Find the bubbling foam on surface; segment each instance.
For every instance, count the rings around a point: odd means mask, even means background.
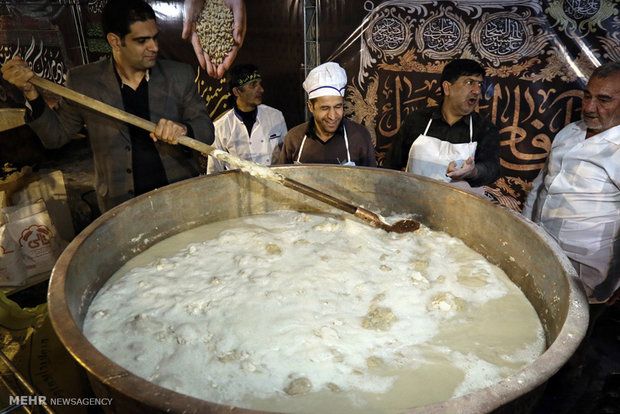
[[[102,353],[131,372],[164,387],[213,402],[263,410],[305,412],[392,412],[407,407],[445,400],[494,383],[534,361],[545,349],[543,329],[530,303],[502,271],[453,236],[423,228],[414,233],[387,233],[353,220],[287,211],[281,211],[210,224],[167,239],[127,263],[100,291],[88,309],[83,332]]]

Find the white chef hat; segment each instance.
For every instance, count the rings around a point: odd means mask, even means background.
[[[303,87],[311,99],[323,96],[344,96],[344,93],[347,80],[347,76],[345,70],[338,64],[334,62],[329,62],[318,66],[311,70],[306,79],[303,83]]]

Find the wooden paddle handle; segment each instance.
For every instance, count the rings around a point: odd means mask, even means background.
[[[292,179],[284,177],[282,183],[287,187],[311,197],[315,199],[349,213],[355,215],[358,207],[336,198],[321,191]]]
[[[284,177],[282,184],[287,187],[311,197],[324,203],[353,215],[368,223],[374,227],[383,229],[389,231],[390,226],[383,222],[383,221],[377,214],[362,207],[353,205],[314,188],[292,179]]]
[[[34,85],[99,112],[151,132],[155,130],[156,124],[150,121],[134,115],[107,104],[45,79],[35,76],[29,81]],[[354,215],[357,208],[352,205],[292,179],[285,178],[278,175],[279,181],[289,188],[345,211]],[[212,152],[215,148],[189,137],[183,136],[179,138],[179,143],[201,152],[206,155]]]
[[[29,80],[33,85],[58,95],[119,120],[151,132],[155,130],[156,124],[152,122],[82,94],[51,81],[36,76]],[[211,153],[215,148],[214,147],[187,136],[180,136],[178,140],[179,144],[186,146],[207,155]]]
[[[29,81],[34,85],[99,112],[151,132],[155,130],[156,124],[150,121],[134,115],[102,102],[42,78],[35,76]],[[327,204],[354,215],[363,220],[376,227],[383,228],[389,227],[374,213],[360,207],[353,205],[306,185],[294,180],[286,178],[277,173],[272,173],[279,178],[276,181],[285,186]],[[214,151],[216,148],[186,136],[181,136],[178,140],[179,144],[186,146],[207,155]],[[236,157],[229,154],[230,157]]]

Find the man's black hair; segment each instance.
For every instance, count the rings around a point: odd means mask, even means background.
[[[251,79],[256,76],[254,75],[259,73],[258,69],[255,65],[251,64],[237,64],[228,71],[227,78],[228,89],[231,94],[233,93],[233,88],[242,86],[249,79]]]
[[[102,25],[104,34],[113,33],[117,35],[123,40],[126,35],[130,32],[130,25],[139,21],[156,20],[155,13],[151,6],[145,0],[108,0],[102,12]]]
[[[440,88],[443,95],[443,82],[447,81],[453,84],[459,77],[463,76],[480,75],[484,77],[485,73],[483,67],[476,61],[469,59],[457,59],[448,63],[443,69],[440,80]]]

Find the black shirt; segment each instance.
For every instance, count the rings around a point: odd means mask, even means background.
[[[132,157],[132,171],[128,170],[127,173],[133,173],[134,191],[134,195],[139,195],[168,184],[168,182],[163,165],[155,144],[150,136],[148,131],[132,125],[128,125],[131,139]],[[116,73],[117,79],[119,82],[123,103],[125,111],[145,119],[150,119],[148,99],[148,83],[146,75],[142,80],[136,90],[122,83],[120,76]]]
[[[28,111],[27,112],[27,116],[26,121],[28,122],[38,118],[43,114],[46,105],[47,105],[42,95],[39,95],[36,99],[31,101],[27,101],[29,107],[27,106]]]
[[[248,136],[251,136],[252,129],[257,117],[257,108],[249,112],[244,112],[239,109],[235,103],[234,108],[235,113],[237,114],[244,124],[248,132]]]
[[[468,143],[470,139],[470,115],[465,116],[451,126],[444,120],[440,105],[416,110],[405,118],[398,132],[394,138],[384,161],[384,167],[393,169],[402,170],[406,167],[410,148],[419,135],[423,134],[432,116],[432,123],[426,135],[452,143]],[[492,123],[475,112],[471,114],[473,125],[473,141],[478,143],[474,159],[478,172],[477,176],[465,180],[473,187],[492,184],[500,175],[500,154],[499,131]]]

